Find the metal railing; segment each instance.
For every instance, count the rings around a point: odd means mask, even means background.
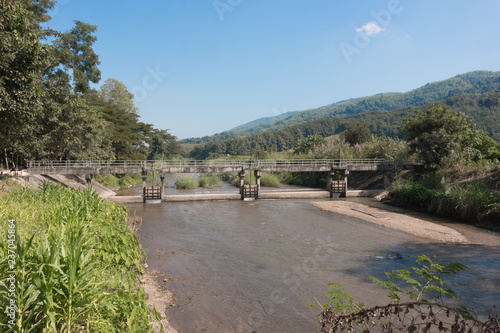
[[[27,166],[28,169],[53,168],[109,168],[113,167],[124,168],[133,168],[160,169],[170,167],[200,167],[204,166],[221,167],[256,167],[263,166],[267,167],[272,166],[338,166],[361,165],[410,165],[421,164],[420,162],[409,160],[398,160],[394,161],[382,159],[283,159],[279,160],[164,160],[160,161],[148,160],[100,160],[78,161],[74,160],[56,161],[28,161]]]

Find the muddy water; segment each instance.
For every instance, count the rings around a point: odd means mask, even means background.
[[[500,239],[497,235],[471,230],[477,240],[485,240],[486,245],[448,245],[432,243],[420,238],[367,223],[353,218],[320,211],[304,201],[260,200],[252,202],[230,201],[208,202],[166,203],[155,205],[131,204],[131,211],[143,217],[143,224],[139,231],[142,244],[147,253],[149,266],[167,273],[172,278],[168,285],[176,295],[177,305],[168,310],[170,321],[182,332],[317,332],[317,309],[309,305],[314,301],[324,302],[327,282],[338,281],[355,299],[370,305],[387,303],[386,292],[366,280],[371,275],[383,278],[385,271],[413,267],[418,254],[435,255],[444,262],[460,261],[470,267],[466,273],[449,281],[465,302],[484,315],[491,306],[500,303]],[[401,259],[395,261],[395,253],[401,254]]]

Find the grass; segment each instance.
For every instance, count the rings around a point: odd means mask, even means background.
[[[269,173],[264,173],[264,171],[261,175],[260,184],[264,187],[281,187],[282,185],[280,179],[277,175]],[[246,173],[244,180],[245,184],[251,184],[249,183],[255,184],[256,180],[255,181],[255,177],[252,173],[251,180],[250,177],[250,173]],[[231,182],[231,184],[238,187],[239,185],[239,176],[235,176]]]
[[[113,189],[119,188],[124,189],[128,188],[135,185],[142,183],[142,176],[139,174],[120,174],[116,175],[110,174],[98,174],[94,175],[94,179],[101,184],[108,188]],[[146,182],[149,183],[156,182],[158,179],[158,172],[148,172]],[[167,186],[167,183],[164,184]]]
[[[203,176],[199,178],[199,186],[204,188],[208,188],[219,187],[221,184],[220,178],[218,176],[214,175],[210,176]]]
[[[7,332],[12,326],[7,315],[7,306],[12,299],[16,305],[14,332],[151,332],[150,317],[159,318],[146,308],[144,291],[140,284],[141,276],[144,272],[143,267],[144,255],[136,236],[127,226],[128,209],[101,199],[93,192],[65,188],[45,183],[41,190],[22,189],[0,199],[0,223],[3,231],[0,236],[0,302],[0,331]],[[11,270],[15,270],[15,292],[9,295],[6,286],[11,284],[7,279]]]
[[[175,187],[178,189],[193,189],[197,187],[197,183],[196,180],[190,177],[180,177],[182,178],[178,178],[175,183]]]
[[[468,222],[479,222],[483,220],[494,220],[500,218],[500,192],[489,188],[483,183],[478,181],[474,181],[462,184],[448,185],[440,181],[441,177],[435,174],[429,174],[422,179],[418,184],[411,181],[400,181],[393,183],[390,194],[394,198],[410,205],[422,208],[432,213],[444,216],[459,219]]]

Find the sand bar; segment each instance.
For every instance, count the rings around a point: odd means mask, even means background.
[[[470,243],[466,237],[457,231],[451,228],[422,220],[408,215],[391,212],[385,210],[347,201],[322,201],[318,202],[310,202],[310,204],[324,211],[332,212],[349,216],[356,218],[385,227],[405,232],[417,236],[429,239],[435,241],[451,243],[462,243],[466,244]]]

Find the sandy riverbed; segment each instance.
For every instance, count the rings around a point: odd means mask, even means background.
[[[338,202],[330,201],[322,201],[318,202],[310,202],[310,204],[322,210],[354,217],[362,220],[389,228],[402,231],[413,235],[429,239],[434,241],[452,243],[470,243],[467,237],[455,230],[451,228],[422,220],[417,218],[402,214],[391,212],[361,204],[345,201]]]

